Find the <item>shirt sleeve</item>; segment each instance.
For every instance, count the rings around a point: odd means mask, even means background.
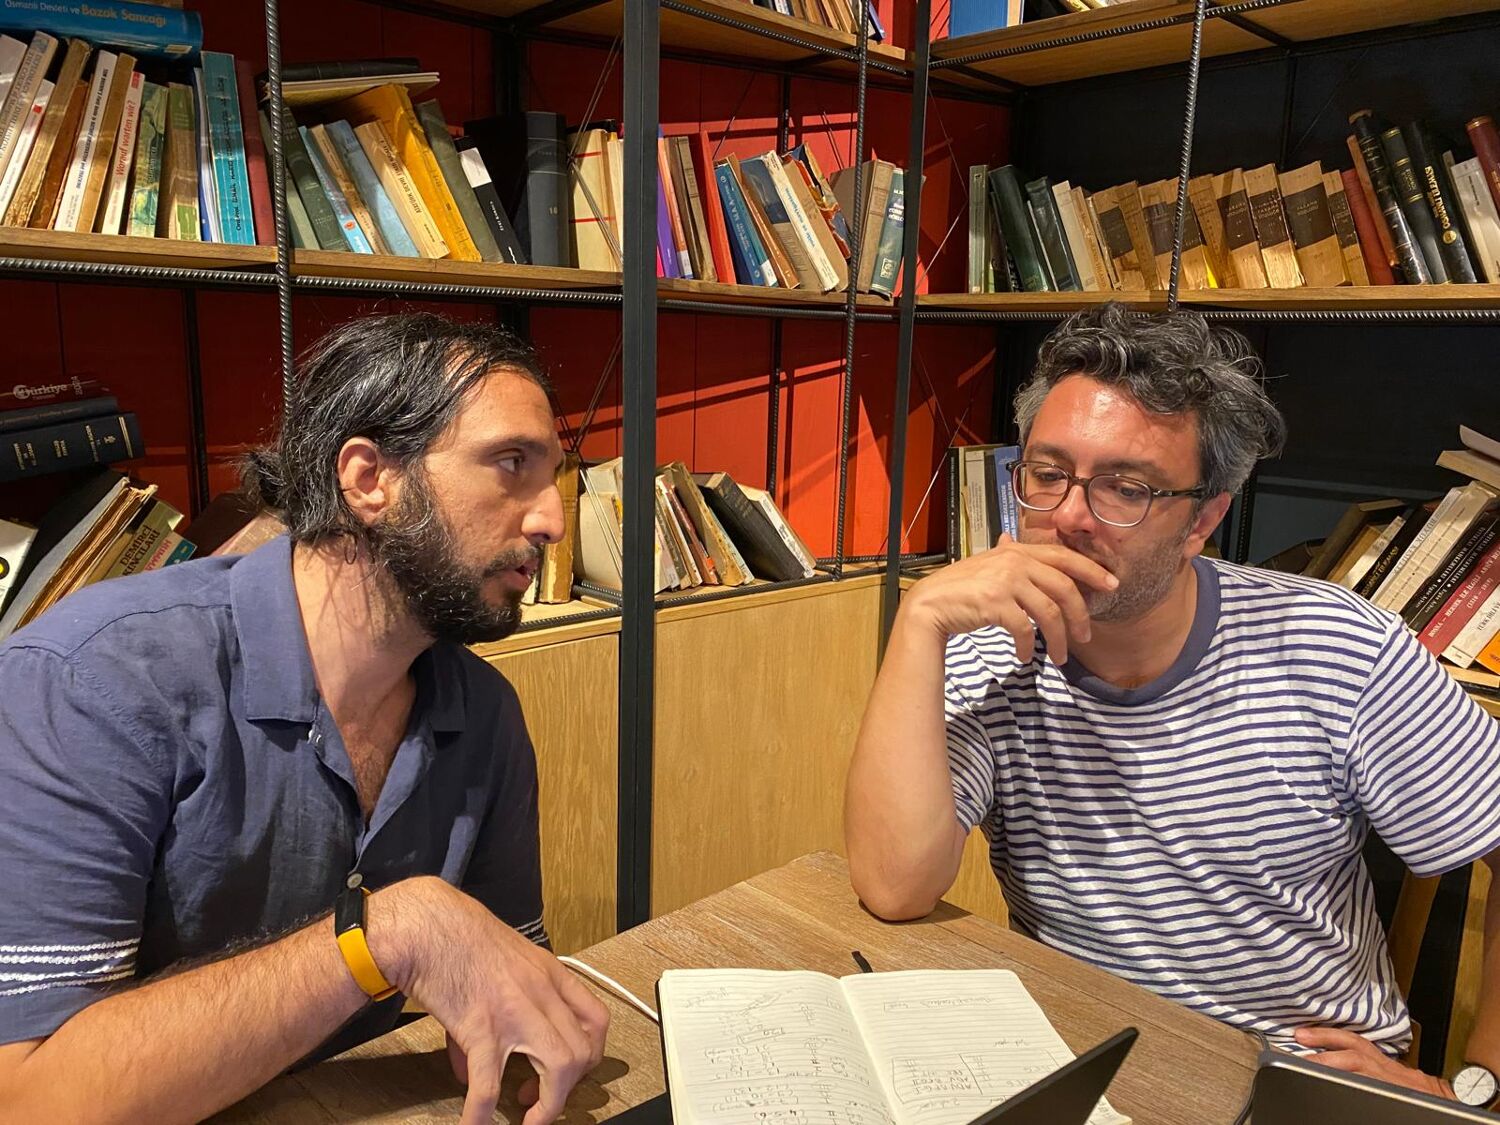
[[[493,914],[533,942],[550,950],[550,941],[543,922],[543,902],[539,844],[538,788],[535,756],[518,700],[507,684],[505,704],[496,727],[494,791],[461,888],[484,904]]]
[[[1398,620],[1389,628],[1352,720],[1344,774],[1349,794],[1380,836],[1417,876],[1438,875],[1461,867],[1500,847],[1500,725],[1474,702]]]
[[[988,692],[986,685],[991,675],[971,642],[962,636],[950,639],[945,656],[944,698],[947,753],[958,819],[965,831],[971,830],[988,817],[994,796],[995,765],[992,741],[982,717]]]
[[[4,872],[5,893],[0,915],[0,1043],[45,1037],[117,984],[134,976],[147,890],[159,840],[170,815],[171,772],[150,749],[151,744],[101,678],[48,650],[14,645],[0,652],[0,793],[6,794],[0,824],[0,872]]]

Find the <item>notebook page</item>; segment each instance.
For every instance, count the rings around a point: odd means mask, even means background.
[[[747,970],[670,970],[663,972],[659,986],[668,1080],[675,1120],[686,1125],[895,1125],[836,979],[818,973]]]
[[[899,1125],[963,1125],[1075,1058],[1014,973],[1002,970],[888,972],[844,977],[841,984]],[[1089,1119],[1089,1125],[1124,1125],[1129,1121],[1102,1100]]]

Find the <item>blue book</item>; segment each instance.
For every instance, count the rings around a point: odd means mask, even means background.
[[[205,242],[223,242],[218,209],[207,113],[204,75],[201,67],[193,68],[196,142],[198,157],[198,184],[200,239]]]
[[[663,276],[667,278],[681,278],[683,274],[678,256],[665,194],[670,189],[670,185],[664,183],[664,172],[658,159],[656,227],[659,260]]]
[[[1006,465],[1021,456],[1021,446],[999,446],[992,451],[996,478],[995,485],[1001,524],[1000,531],[1008,533],[1015,539],[1019,539],[1019,508],[1011,483],[1011,474]]]
[[[421,257],[420,252],[404,226],[396,209],[380,182],[349,122],[341,120],[328,123],[326,127],[328,135],[392,254],[409,257]]]
[[[203,90],[206,110],[205,125],[208,136],[213,169],[213,177],[222,242],[253,246],[256,242],[244,143],[243,125],[239,106],[233,56],[224,53],[204,51],[202,55]]]
[[[319,183],[328,199],[351,250],[357,253],[373,254],[374,250],[359,225],[338,183],[324,162],[322,154],[306,126],[299,126],[298,130],[309,156]]]
[[[127,51],[137,57],[157,57],[180,61],[189,60],[201,50],[203,39],[202,20],[199,14],[128,0],[112,0],[107,4],[89,3],[84,0],[47,0],[47,2],[0,2],[0,31],[44,31],[56,36],[83,39],[97,47]]]
[[[948,37],[950,38],[1008,27],[1007,0],[951,0]]]
[[[739,280],[747,284],[777,286],[778,282],[767,253],[750,218],[748,208],[742,196],[738,182],[727,162],[715,164],[715,175],[732,245],[738,248],[742,260],[747,266],[746,275]]]

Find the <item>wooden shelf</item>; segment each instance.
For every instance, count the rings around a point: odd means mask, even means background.
[[[933,62],[990,51],[1022,48],[1061,36],[1095,33],[1167,18],[1186,17],[1186,21],[1167,27],[1031,51],[965,65],[972,70],[1027,87],[1184,62],[1191,52],[1192,0],[1136,0],[1127,4],[1026,23],[1018,26],[933,42]],[[1490,11],[1500,10],[1500,0],[1300,0],[1243,14],[1237,23],[1211,18],[1204,23],[1203,56],[1208,58],[1270,48],[1275,40],[1254,34],[1249,25],[1262,28],[1273,36],[1296,43]],[[935,69],[933,76],[979,88],[994,88],[956,67]],[[1231,0],[1212,0],[1221,7]]]
[[[756,579],[747,587],[734,588],[752,592],[694,602],[693,596],[724,589],[720,587],[701,587],[684,591],[668,591],[657,596],[658,611],[657,620],[661,622],[678,621],[825,596],[879,583],[879,574],[865,574],[834,581],[824,576],[824,581],[795,585],[777,583]]]
[[[763,31],[786,35],[801,41],[790,43],[686,13],[664,9],[660,13],[660,39],[662,46],[734,58],[780,63],[808,62],[809,47],[851,51],[857,46],[854,35],[782,15],[743,0],[681,0],[698,11],[721,15]],[[591,7],[566,14],[545,24],[552,29],[611,38],[622,33],[623,0],[606,0]],[[446,6],[504,18],[519,16],[541,6],[544,0],[444,0]],[[871,42],[868,49],[869,59],[909,70],[907,51]],[[824,69],[852,69],[854,63],[836,59],[825,59]]]
[[[842,292],[819,293],[802,289],[791,289],[679,279],[658,279],[658,297],[726,304],[766,307],[812,307],[843,310],[847,296]],[[894,308],[893,303],[871,294],[860,294],[855,302],[858,309],[890,311]]]
[[[1333,288],[1184,290],[1180,296],[1181,307],[1200,310],[1311,311],[1443,310],[1448,309],[1500,310],[1500,284],[1449,284],[1443,285],[1348,286]],[[917,299],[920,311],[989,312],[1069,312],[1114,300],[1143,311],[1163,311],[1166,306],[1166,293],[1158,291],[1150,293],[1074,292],[961,294],[923,294]]]
[[[470,646],[473,652],[486,659],[514,652],[529,650],[555,644],[620,632],[620,618],[617,608],[604,601],[586,597],[565,603],[526,605],[522,607],[522,622],[533,627],[500,641]],[[579,618],[601,610],[616,610],[612,616]]]
[[[513,265],[504,263],[458,262],[448,260],[359,254],[351,252],[316,250],[294,250],[292,271],[295,276],[314,276],[430,284],[463,285],[545,290],[617,289],[622,281],[620,273],[545,266]]]
[[[102,263],[145,267],[211,269],[236,269],[274,265],[275,246],[246,246],[225,244],[13,227],[0,227],[0,256],[55,261]]]

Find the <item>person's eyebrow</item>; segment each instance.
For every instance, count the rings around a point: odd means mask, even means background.
[[[550,443],[520,435],[509,435],[487,442],[484,447],[486,456],[493,456],[504,451],[518,450],[535,459],[547,459],[553,448]],[[560,468],[561,459],[557,462]]]
[[[1166,470],[1158,463],[1148,460],[1125,458],[1116,458],[1097,462],[1096,471],[1106,473],[1144,473],[1162,477],[1166,476]],[[1072,456],[1060,447],[1046,444],[1034,444],[1028,451],[1028,456],[1039,456],[1073,464],[1076,464]]]

